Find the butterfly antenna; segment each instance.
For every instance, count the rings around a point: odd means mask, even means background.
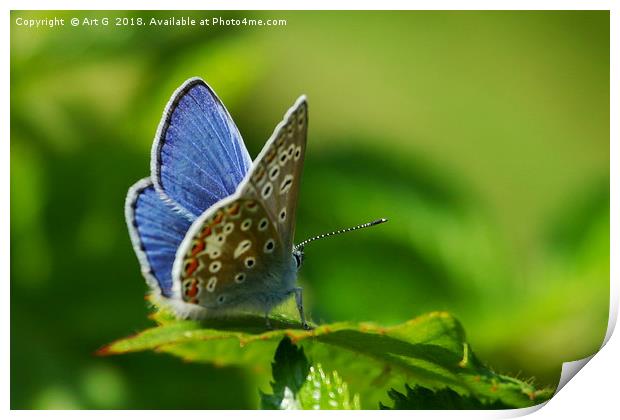
[[[294,250],[303,250],[304,246],[313,241],[331,236],[333,236],[353,231],[360,229],[369,227],[384,223],[388,221],[386,218],[383,218],[355,226],[323,234],[312,237],[303,241],[294,247]]]

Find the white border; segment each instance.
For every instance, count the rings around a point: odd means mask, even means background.
[[[618,412],[617,385],[617,376],[620,370],[620,341],[612,334],[617,318],[619,262],[617,216],[620,211],[617,190],[619,177],[618,162],[618,58],[618,7],[614,1],[540,0],[503,1],[499,2],[487,0],[470,1],[465,4],[459,1],[412,1],[384,0],[380,2],[319,0],[292,3],[284,1],[239,1],[211,0],[208,4],[187,0],[166,1],[98,0],[89,2],[88,7],[80,0],[63,0],[52,3],[40,0],[19,1],[9,0],[7,9],[26,10],[32,9],[45,10],[73,9],[78,10],[135,10],[178,9],[199,9],[206,5],[212,10],[327,10],[350,9],[380,10],[399,9],[436,10],[570,10],[577,9],[600,10],[611,10],[611,109],[611,216],[611,270],[610,319],[605,340],[608,344],[585,368],[579,379],[571,382],[541,410],[536,413],[537,418],[581,418],[585,415],[599,414],[600,418],[609,417],[609,413]],[[10,127],[6,122],[10,120],[10,74],[8,65],[10,57],[10,24],[8,19],[3,21],[3,55],[6,59],[2,71],[4,81],[3,85],[2,120],[3,137],[0,175],[2,179],[0,185],[4,209],[9,209],[10,149],[9,145]],[[393,416],[424,418],[502,418],[528,414],[532,409],[497,412],[409,412],[389,413]],[[164,418],[177,415],[189,418],[203,419],[206,414],[215,419],[230,416],[230,412],[171,411],[161,412],[137,411],[115,411],[113,415],[118,418],[133,419],[137,417]],[[5,343],[9,344],[10,312],[10,274],[9,241],[5,239],[0,248],[0,257],[3,269],[6,274],[4,316]],[[54,418],[81,418],[87,413],[75,411],[18,412],[12,411],[11,416],[28,418],[43,416]],[[3,345],[2,350],[5,370],[1,384],[3,407],[9,409],[10,375],[9,345]],[[277,412],[238,412],[236,416],[258,418],[290,417],[291,413]],[[325,413],[319,415],[349,416],[364,417],[379,414],[374,412],[352,413],[354,412]],[[0,223],[4,239],[10,235],[10,217],[4,217]],[[112,414],[107,411],[90,411],[88,416],[107,418]],[[318,414],[311,412],[296,412],[295,416],[313,418]]]

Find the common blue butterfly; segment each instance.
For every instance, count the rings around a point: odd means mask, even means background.
[[[294,294],[303,326],[307,327],[303,310],[302,289],[296,285],[297,271],[302,265],[305,244],[320,238],[381,223],[384,219],[314,237],[294,246],[295,215],[306,146],[308,110],[305,96],[301,96],[288,111],[253,163],[231,116],[211,88],[200,78],[191,78],[176,90],[166,107],[152,147],[151,158],[151,176],[140,180],[129,189],[125,206],[125,215],[132,243],[146,280],[159,302],[170,306],[178,317],[198,318],[243,310],[262,311],[267,322],[270,309]]]

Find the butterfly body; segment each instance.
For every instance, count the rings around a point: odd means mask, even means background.
[[[130,188],[126,202],[125,213],[130,236],[147,282],[161,302],[171,307],[178,316],[199,318],[246,310],[267,312],[294,294],[305,326],[300,288],[296,286],[297,272],[301,264],[301,251],[294,249],[293,241],[297,200],[306,145],[307,125],[307,106],[305,97],[300,97],[286,115],[253,163],[230,115],[210,87],[202,79],[194,78],[185,82],[173,95],[165,110],[153,144],[151,160],[151,176],[140,181]]]

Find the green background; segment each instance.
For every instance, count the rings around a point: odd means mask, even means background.
[[[184,363],[167,355],[149,353],[102,358],[93,354],[100,346],[151,325],[143,298],[146,289],[124,225],[123,206],[127,187],[148,174],[150,146],[164,106],[174,89],[190,76],[201,76],[214,88],[235,119],[252,156],[256,155],[286,110],[302,92],[309,98],[310,129],[297,224],[297,242],[311,235],[383,216],[391,220],[387,225],[310,245],[300,279],[308,313],[315,321],[369,320],[391,325],[432,310],[448,310],[461,320],[476,354],[496,371],[534,380],[539,386],[556,386],[562,362],[588,356],[600,346],[607,324],[609,295],[609,12],[11,12],[11,408],[253,408],[257,402],[256,375],[239,369]],[[113,17],[160,18],[191,15],[197,19],[213,16],[288,19],[284,27],[115,27]],[[26,28],[15,24],[16,17],[39,18],[110,17],[109,27]]]

